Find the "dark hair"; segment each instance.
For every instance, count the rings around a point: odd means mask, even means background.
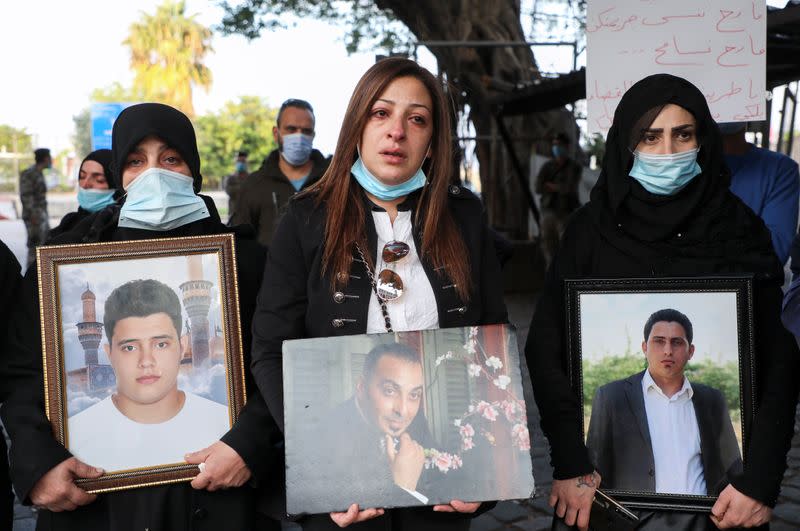
[[[691,322],[686,315],[674,309],[662,309],[652,314],[648,319],[644,327],[644,340],[648,341],[652,328],[656,322],[675,322],[681,325],[685,332],[688,343],[692,345],[693,335],[693,328]]]
[[[280,122],[282,115],[284,111],[287,107],[293,107],[308,110],[314,118],[314,111],[310,103],[305,100],[299,99],[290,98],[283,102],[280,107],[276,119],[276,126],[280,127]]]
[[[117,321],[130,317],[145,317],[159,313],[166,313],[172,321],[178,335],[181,335],[182,326],[181,303],[175,291],[168,286],[154,279],[141,279],[130,281],[114,289],[106,300],[104,308],[104,327],[110,344]]]
[[[561,144],[570,145],[571,141],[569,137],[564,133],[563,132],[559,132],[553,137],[553,141],[557,141],[561,143]]]
[[[421,232],[421,245],[417,249],[417,254],[448,277],[460,299],[467,303],[473,286],[470,271],[471,266],[465,242],[449,207],[448,196],[453,163],[450,101],[445,94],[441,82],[427,70],[413,61],[398,56],[378,61],[364,73],[354,90],[347,108],[331,162],[321,179],[300,193],[308,195],[314,194],[317,205],[325,204],[326,214],[321,274],[330,276],[331,292],[344,286],[349,278],[346,273],[350,270],[353,260],[353,250],[356,244],[366,252],[367,267],[373,270],[375,255],[368,252],[367,237],[364,220],[369,215],[361,188],[351,176],[351,167],[358,157],[357,149],[375,101],[391,83],[400,78],[414,78],[425,87],[433,103],[432,113],[433,127],[430,145],[430,158],[422,164],[429,181],[420,193],[418,206],[415,210],[415,229]]]
[[[51,156],[50,150],[46,148],[39,148],[34,151],[35,163],[39,164],[40,163],[44,162],[46,158],[50,158]]]
[[[421,359],[419,353],[406,345],[398,343],[388,343],[379,345],[375,347],[367,354],[362,372],[364,379],[368,381],[372,376],[379,360],[385,356],[391,356],[415,364],[421,364]]]
[[[244,150],[240,150],[239,152],[238,150],[237,158],[240,157],[248,157],[248,152]]]

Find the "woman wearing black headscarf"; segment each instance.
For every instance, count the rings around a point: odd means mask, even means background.
[[[117,183],[110,169],[111,161],[111,149],[100,149],[92,152],[84,158],[79,167],[77,200],[79,206],[77,211],[65,215],[58,226],[50,231],[48,237],[49,242],[76,226],[82,220],[111,204],[122,195]]]
[[[565,309],[563,303],[563,278],[685,277],[737,273],[754,273],[755,352],[758,378],[757,414],[751,432],[743,473],[731,478],[714,508],[712,519],[720,527],[751,526],[767,522],[777,498],[794,424],[797,387],[798,350],[792,338],[780,323],[782,270],[763,222],[728,190],[730,175],[723,163],[720,135],[702,93],[688,81],[660,73],[636,83],[622,98],[608,134],[602,172],[588,204],[576,212],[566,230],[534,314],[526,347],[526,355],[541,416],[541,423],[551,445],[554,480],[550,502],[569,525],[577,521],[585,528],[594,491],[601,479],[597,475],[581,434],[580,398],[572,392],[565,370]],[[658,513],[651,516],[651,528],[702,529],[711,524],[707,517]]]
[[[15,318],[9,357],[15,375],[13,392],[1,411],[12,440],[12,479],[20,500],[40,506],[37,529],[80,530],[149,530],[254,529],[254,491],[245,482],[267,482],[278,430],[254,384],[248,381],[248,389],[253,391],[233,428],[215,444],[187,456],[188,463],[205,463],[205,470],[191,482],[90,496],[74,484],[79,477],[96,477],[101,472],[77,460],[54,438],[44,410],[36,274],[36,267],[25,278],[20,308]],[[193,127],[185,115],[166,105],[149,103],[129,107],[119,115],[112,132],[112,173],[127,193],[124,198],[89,217],[56,239],[55,243],[103,242],[231,233],[236,236],[237,266],[245,363],[249,365],[250,325],[266,253],[257,243],[253,231],[223,226],[211,200],[197,194],[201,186],[200,162]],[[187,453],[200,449],[186,448]]]

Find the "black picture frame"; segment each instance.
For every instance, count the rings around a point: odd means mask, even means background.
[[[584,407],[586,400],[584,385],[584,353],[582,347],[584,320],[592,318],[582,311],[589,302],[588,295],[637,295],[642,294],[655,297],[671,295],[700,294],[707,299],[706,294],[723,293],[736,295],[734,313],[736,322],[739,394],[738,398],[741,433],[739,437],[742,461],[746,459],[749,437],[754,419],[756,406],[756,371],[754,359],[754,325],[752,276],[724,276],[720,277],[600,279],[566,279],[564,292],[567,321],[566,325],[567,345],[565,363],[573,391],[580,397],[582,436],[587,439],[587,425]],[[672,510],[696,512],[709,512],[716,500],[716,496],[664,493],[639,490],[614,488],[601,482],[601,489],[628,508],[639,509]],[[615,319],[607,313],[602,319]],[[631,335],[639,331],[631,330]]]

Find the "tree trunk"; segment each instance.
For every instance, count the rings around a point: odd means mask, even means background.
[[[529,47],[465,47],[434,47],[430,48],[453,87],[454,98],[465,93],[462,103],[469,107],[469,117],[479,138],[476,151],[480,167],[482,191],[491,224],[514,238],[527,238],[529,209],[506,149],[499,136],[488,100],[493,93],[490,87],[500,85],[511,88],[539,77],[533,53]],[[520,2],[513,0],[443,0],[427,3],[424,8],[406,0],[374,0],[378,7],[391,10],[420,41],[440,40],[455,41],[526,41],[520,21]],[[527,181],[531,151],[548,153],[552,135],[566,127],[575,129],[574,120],[561,110],[505,119],[505,124],[514,141],[513,148],[521,164]]]

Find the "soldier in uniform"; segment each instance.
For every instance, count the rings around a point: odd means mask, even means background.
[[[35,257],[35,250],[36,246],[44,244],[49,231],[49,225],[47,209],[46,192],[47,188],[42,170],[52,166],[52,160],[49,149],[41,148],[34,151],[35,164],[23,171],[20,175],[19,189],[22,208],[22,218],[27,228],[28,266],[32,263]]]

